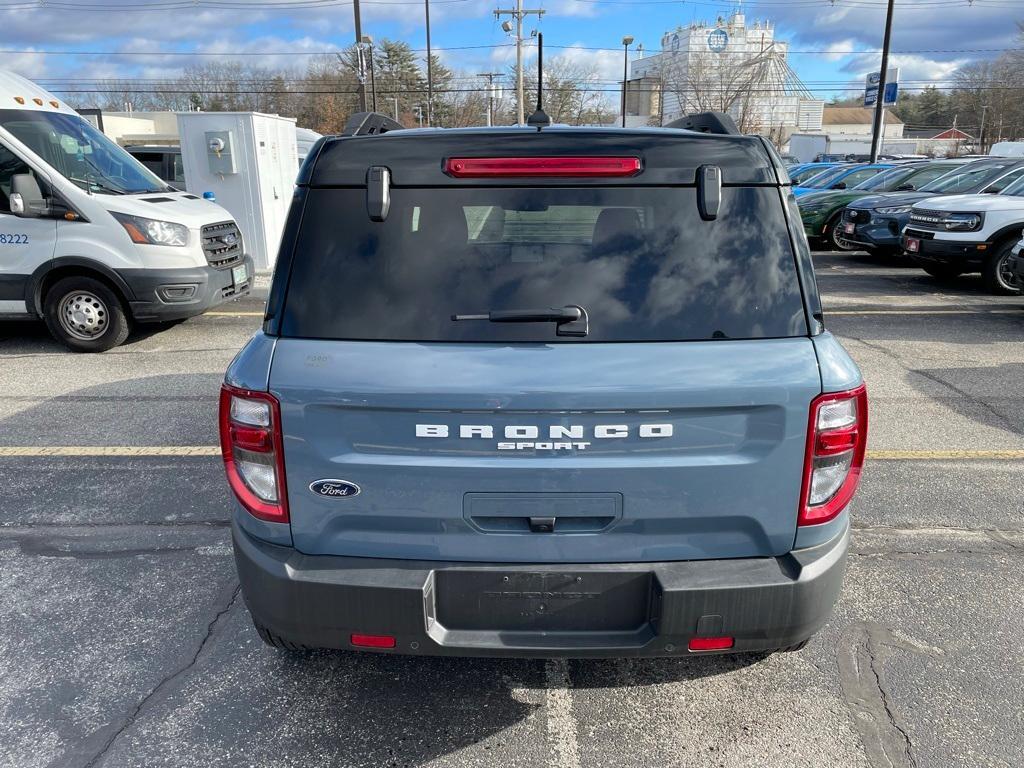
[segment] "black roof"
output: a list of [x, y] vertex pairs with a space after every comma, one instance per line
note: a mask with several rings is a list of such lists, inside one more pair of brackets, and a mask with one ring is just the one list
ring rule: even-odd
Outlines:
[[[450, 157], [609, 156], [636, 156], [642, 160], [643, 170], [639, 175], [630, 178], [548, 179], [545, 186], [551, 182], [583, 186], [687, 185], [695, 183], [696, 169], [705, 164], [721, 167], [723, 184], [756, 184], [775, 185], [789, 181], [762, 137], [700, 133], [695, 131], [659, 128], [640, 129], [552, 127], [540, 131], [526, 127], [396, 130], [374, 135], [324, 137], [310, 152], [299, 174], [298, 184], [316, 187], [363, 186], [369, 166], [385, 166], [391, 170], [391, 183], [395, 186], [487, 185], [495, 182], [484, 179], [454, 179], [443, 172], [443, 161]], [[535, 178], [503, 178], [500, 186], [529, 186], [538, 184]]]

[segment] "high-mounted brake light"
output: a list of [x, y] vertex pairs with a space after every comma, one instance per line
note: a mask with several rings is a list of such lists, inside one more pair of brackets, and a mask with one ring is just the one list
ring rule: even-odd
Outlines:
[[230, 487], [244, 508], [256, 518], [272, 522], [289, 522], [285, 480], [279, 403], [275, 397], [267, 393], [240, 389], [224, 384], [221, 389], [220, 404], [220, 438], [225, 468]]
[[824, 394], [812, 401], [810, 410], [803, 482], [798, 520], [799, 525], [821, 524], [833, 519], [847, 506], [854, 494], [862, 471], [867, 444], [868, 412], [866, 387], [862, 385], [849, 391]]
[[628, 177], [636, 175], [643, 169], [639, 157], [608, 157], [586, 156], [582, 157], [500, 157], [448, 158], [445, 163], [445, 173], [457, 178], [524, 177]]

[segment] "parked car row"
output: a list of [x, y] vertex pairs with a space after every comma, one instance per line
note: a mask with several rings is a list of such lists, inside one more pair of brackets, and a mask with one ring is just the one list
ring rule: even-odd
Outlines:
[[1024, 158], [991, 157], [983, 159], [954, 159], [871, 164], [818, 165], [818, 172], [807, 176], [805, 166], [792, 167], [800, 179], [793, 185], [805, 231], [811, 243], [840, 250], [864, 249], [881, 254], [905, 254], [930, 275], [944, 280], [969, 272], [981, 273], [986, 289], [995, 294], [1020, 293], [1022, 284], [1015, 270], [1018, 265], [1024, 270], [1024, 258], [1013, 255], [1024, 225]]

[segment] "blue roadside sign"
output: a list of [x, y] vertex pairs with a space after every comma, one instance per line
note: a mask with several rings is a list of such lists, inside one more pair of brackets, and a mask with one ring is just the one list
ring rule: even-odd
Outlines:
[[[899, 68], [889, 68], [887, 72], [886, 83], [883, 96], [883, 106], [895, 106], [898, 96]], [[866, 76], [863, 107], [874, 107], [878, 97], [878, 89], [880, 78], [880, 73], [874, 72]]]

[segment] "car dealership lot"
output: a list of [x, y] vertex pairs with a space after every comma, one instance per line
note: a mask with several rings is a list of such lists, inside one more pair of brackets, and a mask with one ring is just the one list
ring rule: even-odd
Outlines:
[[985, 295], [977, 275], [941, 285], [919, 271], [855, 254], [816, 255], [828, 324], [863, 369], [871, 395], [870, 458], [854, 509], [854, 535], [843, 595], [832, 621], [801, 653], [655, 660], [571, 661], [437, 659], [338, 653], [281, 654], [264, 647], [252, 629], [237, 589], [226, 521], [230, 503], [216, 448], [216, 392], [227, 362], [259, 324], [260, 300], [248, 299], [97, 356], [67, 354], [38, 327], [5, 325], [0, 330], [0, 478], [5, 489], [0, 527], [0, 766], [638, 766], [1015, 766], [1024, 747], [1024, 618], [1020, 609], [1024, 571], [1024, 298]]

